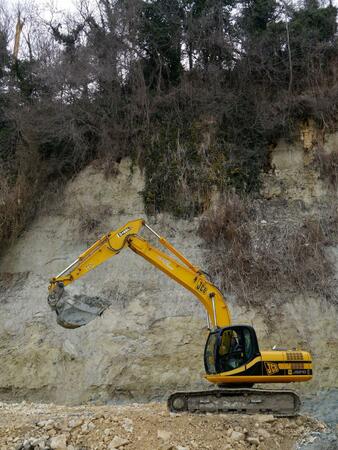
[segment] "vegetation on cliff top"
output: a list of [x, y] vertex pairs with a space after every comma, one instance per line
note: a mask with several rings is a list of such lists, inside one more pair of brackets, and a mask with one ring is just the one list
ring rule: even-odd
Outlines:
[[146, 177], [144, 198], [149, 213], [166, 210], [185, 218], [201, 212], [207, 207], [213, 189], [223, 190], [230, 186], [239, 191], [250, 192], [257, 190], [260, 182], [259, 173], [269, 165], [269, 146], [281, 137], [291, 138], [298, 120], [313, 118], [321, 127], [330, 128], [335, 124], [338, 101], [336, 16], [338, 11], [330, 4], [324, 6], [316, 0], [306, 0], [302, 5], [272, 0], [99, 0], [94, 7], [84, 0], [74, 15], [52, 16], [48, 23], [39, 17], [35, 7], [21, 13], [26, 17], [19, 58], [14, 60], [9, 49], [16, 19], [7, 10], [0, 11], [0, 246], [18, 234], [33, 216], [42, 192], [55, 189], [94, 158], [105, 162], [107, 174], [114, 175], [119, 159], [127, 155], [144, 168]]

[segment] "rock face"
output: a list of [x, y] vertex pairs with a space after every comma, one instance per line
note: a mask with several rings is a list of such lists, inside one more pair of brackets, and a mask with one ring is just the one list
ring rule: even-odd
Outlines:
[[[130, 161], [120, 163], [120, 174], [113, 180], [105, 180], [98, 168], [89, 167], [67, 186], [61, 200], [53, 200], [51, 209], [46, 210], [1, 260], [0, 321], [0, 354], [2, 362], [0, 377], [0, 393], [2, 398], [19, 397], [67, 402], [131, 398], [140, 399], [161, 397], [171, 390], [188, 386], [199, 387], [204, 384], [201, 379], [204, 341], [206, 334], [206, 322], [203, 308], [192, 296], [128, 249], [66, 289], [70, 295], [83, 295], [107, 299], [113, 304], [102, 316], [85, 327], [74, 330], [66, 330], [56, 325], [55, 316], [46, 303], [48, 280], [67, 266], [101, 234], [121, 226], [129, 220], [145, 216], [140, 192], [143, 188], [143, 178], [138, 170], [130, 171]], [[196, 233], [196, 223], [176, 222], [160, 217], [152, 225], [173, 241], [181, 251], [197, 263], [202, 263], [203, 256]]]
[[[322, 130], [318, 130], [311, 120], [300, 127], [300, 139], [291, 144], [281, 139], [270, 152], [270, 162], [271, 170], [266, 173], [262, 174], [263, 184], [261, 192], [262, 197], [267, 199], [282, 198], [290, 202], [298, 201], [303, 203], [305, 207], [310, 207], [316, 202], [326, 202], [331, 201], [337, 205], [337, 185], [331, 190], [328, 185], [329, 179], [324, 180], [320, 168], [325, 160], [337, 153], [338, 145], [338, 132], [329, 134], [324, 134]], [[332, 168], [334, 173], [333, 163]]]
[[[122, 160], [118, 175], [112, 179], [106, 180], [101, 171], [92, 164], [66, 186], [63, 193], [55, 197], [30, 227], [0, 260], [0, 398], [40, 400], [62, 403], [98, 402], [127, 399], [144, 400], [162, 398], [174, 390], [207, 388], [208, 384], [203, 379], [203, 351], [207, 330], [204, 310], [193, 296], [127, 249], [66, 289], [70, 295], [98, 297], [111, 303], [110, 308], [99, 318], [82, 328], [69, 330], [59, 327], [46, 301], [48, 280], [70, 264], [86, 248], [102, 234], [119, 227], [131, 219], [145, 216], [141, 194], [144, 184], [143, 176], [137, 168], [131, 169], [129, 160]], [[338, 342], [337, 308], [324, 300], [298, 297], [277, 307], [272, 303], [258, 310], [237, 305], [235, 299], [228, 298], [234, 322], [254, 324], [262, 348], [274, 344], [309, 349], [314, 355], [316, 378], [302, 388], [310, 390], [338, 384], [338, 363], [335, 355]], [[164, 215], [146, 219], [151, 226], [165, 236], [195, 264], [207, 268], [207, 255], [197, 234], [198, 219], [190, 221], [176, 220]]]

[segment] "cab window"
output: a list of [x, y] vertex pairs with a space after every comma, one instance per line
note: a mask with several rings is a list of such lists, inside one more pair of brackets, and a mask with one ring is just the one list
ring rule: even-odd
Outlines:
[[249, 330], [244, 328], [243, 330], [244, 344], [244, 348], [245, 360], [247, 361], [251, 360], [254, 355], [255, 350], [255, 346], [253, 341], [252, 338], [251, 334]]
[[218, 337], [218, 333], [210, 333], [206, 344], [204, 357], [206, 372], [209, 374], [215, 374], [217, 373], [216, 368], [216, 360], [215, 362], [216, 354]]
[[220, 338], [220, 342], [218, 350], [218, 362], [219, 368], [221, 372], [235, 369], [239, 367], [245, 363], [244, 352], [244, 344], [243, 337], [242, 333], [236, 331], [236, 330], [231, 329], [229, 330], [224, 330]]
[[213, 374], [225, 372], [233, 370], [248, 363], [255, 357], [260, 355], [258, 344], [255, 332], [251, 326], [234, 326], [223, 328], [209, 334], [205, 349], [204, 359], [206, 372], [209, 374]]

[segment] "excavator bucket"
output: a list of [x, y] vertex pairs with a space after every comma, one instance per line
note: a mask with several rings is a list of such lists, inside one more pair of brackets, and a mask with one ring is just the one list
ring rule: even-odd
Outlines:
[[86, 325], [97, 317], [102, 315], [103, 312], [110, 306], [110, 302], [99, 297], [91, 297], [83, 295], [76, 295], [72, 296], [68, 293], [65, 292], [62, 283], [58, 283], [48, 297], [48, 302], [50, 306], [57, 314], [57, 323], [64, 328], [77, 328]]

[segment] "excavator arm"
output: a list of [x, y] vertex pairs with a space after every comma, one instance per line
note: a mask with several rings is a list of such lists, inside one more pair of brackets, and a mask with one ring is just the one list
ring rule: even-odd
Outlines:
[[[56, 310], [63, 294], [64, 287], [75, 281], [127, 247], [143, 258], [194, 294], [203, 305], [208, 315], [209, 327], [213, 329], [230, 326], [231, 322], [230, 313], [225, 300], [221, 293], [208, 279], [206, 275], [199, 268], [195, 266], [164, 238], [159, 235], [141, 219], [129, 222], [119, 229], [107, 233], [86, 250], [70, 265], [58, 275], [50, 280], [48, 300], [51, 307]], [[169, 251], [170, 255], [155, 247], [149, 241], [138, 235], [143, 226], [152, 232], [163, 246]], [[62, 323], [65, 327], [76, 327], [80, 324]]]

